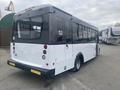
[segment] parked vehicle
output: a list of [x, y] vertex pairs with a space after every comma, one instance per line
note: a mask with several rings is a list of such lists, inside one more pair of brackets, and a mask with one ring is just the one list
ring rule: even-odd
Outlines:
[[14, 18], [13, 32], [12, 36], [11, 47], [11, 60], [8, 60], [8, 64], [15, 67], [22, 69], [26, 71], [31, 72], [36, 74], [47, 78], [55, 76], [63, 72], [67, 71], [71, 69], [74, 71], [79, 71], [82, 64], [94, 58], [98, 55], [99, 51], [98, 36], [98, 29], [95, 27], [83, 21], [78, 19], [64, 11], [61, 10], [53, 6], [49, 5], [42, 5], [44, 6], [30, 8], [16, 14]]
[[120, 44], [120, 25], [114, 25], [116, 26], [112, 26], [105, 29], [101, 31], [101, 36], [102, 42], [109, 44]]

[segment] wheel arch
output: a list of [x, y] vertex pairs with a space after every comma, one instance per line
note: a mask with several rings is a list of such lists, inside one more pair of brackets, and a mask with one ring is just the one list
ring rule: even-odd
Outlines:
[[84, 62], [84, 56], [82, 52], [79, 52], [76, 56], [76, 58], [80, 58], [81, 60], [82, 65]]

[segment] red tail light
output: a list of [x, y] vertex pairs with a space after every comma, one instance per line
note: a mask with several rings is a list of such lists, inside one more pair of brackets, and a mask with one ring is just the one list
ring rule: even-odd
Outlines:
[[47, 49], [47, 44], [45, 44], [44, 47], [44, 49]]

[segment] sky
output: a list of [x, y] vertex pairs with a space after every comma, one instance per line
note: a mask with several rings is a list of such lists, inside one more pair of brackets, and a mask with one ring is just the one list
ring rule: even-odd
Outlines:
[[[97, 28], [102, 29], [109, 25], [119, 22], [120, 22], [120, 0], [12, 0], [14, 4], [16, 13], [27, 8], [34, 6], [38, 6], [44, 4], [51, 4], [71, 14], [76, 17], [89, 23], [93, 25], [99, 27]], [[0, 0], [0, 8], [3, 16], [6, 12], [4, 11], [5, 7], [7, 7], [10, 1], [11, 0]]]

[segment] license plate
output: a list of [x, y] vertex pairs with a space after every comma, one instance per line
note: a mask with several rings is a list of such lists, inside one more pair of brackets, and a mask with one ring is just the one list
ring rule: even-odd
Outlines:
[[37, 70], [31, 69], [31, 72], [38, 75], [41, 75], [41, 72]]

